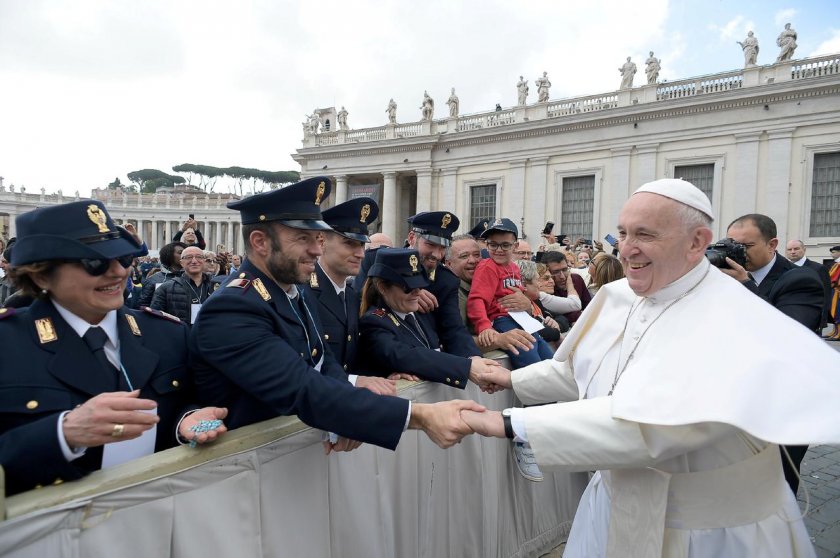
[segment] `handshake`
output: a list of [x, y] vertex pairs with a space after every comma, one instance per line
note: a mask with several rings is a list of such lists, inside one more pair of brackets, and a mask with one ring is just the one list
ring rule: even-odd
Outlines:
[[[408, 428], [423, 430], [432, 441], [442, 448], [447, 448], [459, 443], [465, 436], [474, 433], [486, 436], [504, 437], [504, 427], [500, 413], [488, 410], [474, 401], [466, 400], [453, 400], [431, 404], [413, 403]], [[470, 378], [484, 393], [493, 393], [512, 387], [511, 372], [492, 360], [473, 356], [470, 372]]]

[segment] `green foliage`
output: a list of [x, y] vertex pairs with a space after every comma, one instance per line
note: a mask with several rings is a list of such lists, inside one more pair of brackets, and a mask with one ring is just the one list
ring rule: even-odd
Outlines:
[[177, 184], [185, 184], [187, 180], [180, 176], [175, 175], [171, 175], [157, 169], [143, 169], [130, 172], [127, 175], [130, 181], [143, 193], [152, 193], [161, 187], [171, 187]]
[[204, 190], [212, 192], [217, 179], [221, 177], [228, 177], [234, 180], [234, 191], [243, 194], [243, 182], [251, 180], [251, 192], [262, 191], [267, 186], [274, 188], [282, 184], [286, 184], [298, 181], [300, 177], [299, 171], [266, 171], [258, 169], [235, 166], [220, 168], [206, 165], [190, 164], [186, 163], [173, 166], [172, 171], [190, 174], [190, 185], [192, 181], [192, 175], [198, 175], [200, 182], [198, 186]]

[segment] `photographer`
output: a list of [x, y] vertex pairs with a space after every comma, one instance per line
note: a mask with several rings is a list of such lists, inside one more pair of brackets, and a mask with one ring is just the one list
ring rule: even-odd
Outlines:
[[[745, 287], [791, 318], [818, 334], [822, 315], [823, 289], [819, 277], [811, 268], [796, 266], [776, 252], [778, 242], [775, 222], [767, 216], [759, 214], [747, 214], [733, 221], [727, 229], [727, 238], [743, 245], [744, 265], [739, 265], [731, 256], [725, 259], [731, 269], [720, 269], [726, 274], [741, 282]], [[786, 458], [782, 459], [786, 479], [795, 495], [799, 484], [799, 468], [808, 446], [784, 446], [795, 466], [795, 471]]]

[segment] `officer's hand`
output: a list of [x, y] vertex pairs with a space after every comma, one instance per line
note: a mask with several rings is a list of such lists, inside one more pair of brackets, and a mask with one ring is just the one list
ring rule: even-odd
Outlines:
[[416, 382], [422, 380], [418, 376], [406, 373], [393, 373], [388, 376], [387, 380], [401, 380], [412, 381]]
[[722, 272], [727, 275], [734, 278], [738, 281], [742, 283], [748, 280], [749, 276], [746, 269], [730, 258], [727, 257], [726, 260], [731, 269], [721, 269]]
[[420, 306], [419, 311], [422, 313], [429, 313], [435, 310], [438, 306], [438, 302], [436, 297], [431, 293], [425, 289], [421, 289], [419, 295], [420, 293], [419, 302]]
[[508, 352], [518, 355], [520, 350], [527, 352], [533, 348], [535, 341], [534, 337], [529, 334], [525, 331], [520, 329], [514, 329], [499, 335], [496, 341], [496, 345], [502, 350]]
[[489, 327], [478, 334], [478, 345], [481, 347], [489, 347], [495, 344], [500, 334], [491, 327]]
[[180, 423], [179, 428], [179, 436], [186, 440], [194, 441], [199, 444], [208, 443], [214, 441], [221, 435], [227, 432], [227, 427], [223, 424], [213, 430], [209, 430], [205, 432], [195, 432], [190, 429], [197, 425], [203, 420], [222, 420], [227, 417], [228, 411], [226, 408], [213, 407], [205, 407], [194, 412], [185, 417]]
[[396, 380], [380, 377], [358, 376], [355, 384], [357, 388], [362, 388], [367, 389], [372, 392], [379, 395], [396, 395]]
[[132, 392], [108, 392], [97, 395], [65, 415], [62, 427], [66, 442], [71, 448], [96, 447], [108, 443], [136, 438], [159, 422], [160, 418], [155, 414], [148, 413], [157, 407], [156, 401], [139, 398], [139, 389]]
[[511, 294], [501, 297], [498, 301], [502, 308], [508, 311], [524, 311], [529, 313], [533, 313], [533, 307], [531, 302], [522, 291], [516, 290]]
[[342, 437], [339, 437], [335, 444], [328, 441], [321, 442], [325, 451], [325, 455], [328, 455], [332, 452], [349, 452], [361, 446], [362, 442], [357, 441]]
[[409, 429], [422, 429], [433, 442], [442, 448], [447, 448], [461, 441], [463, 437], [473, 432], [469, 425], [463, 421], [460, 414], [462, 410], [470, 410], [483, 413], [487, 408], [471, 400], [452, 400], [432, 404], [416, 403], [412, 404], [409, 425]]

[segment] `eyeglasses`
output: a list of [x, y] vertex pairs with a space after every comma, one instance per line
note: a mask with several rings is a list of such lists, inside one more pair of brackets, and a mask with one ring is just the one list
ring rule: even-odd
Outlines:
[[507, 251], [512, 249], [514, 244], [509, 242], [498, 243], [491, 241], [486, 243], [488, 249], [495, 251], [495, 250], [502, 249], [503, 251]]
[[216, 260], [214, 258], [208, 257], [204, 259], [206, 260], [204, 261], [213, 262]]
[[181, 261], [189, 261], [196, 260], [200, 261], [200, 260], [204, 259], [203, 256], [197, 255], [187, 255], [189, 256], [184, 256], [180, 257]]
[[128, 268], [133, 264], [134, 256], [129, 255], [111, 259], [88, 259], [72, 260], [71, 263], [79, 263], [90, 276], [100, 276], [106, 273], [110, 267], [112, 261], [115, 260], [124, 268]]
[[551, 276], [557, 276], [568, 273], [570, 271], [568, 267], [565, 267], [567, 268], [557, 269], [549, 272]]
[[521, 256], [529, 256], [533, 255], [533, 252], [531, 251], [514, 251], [514, 254]]

